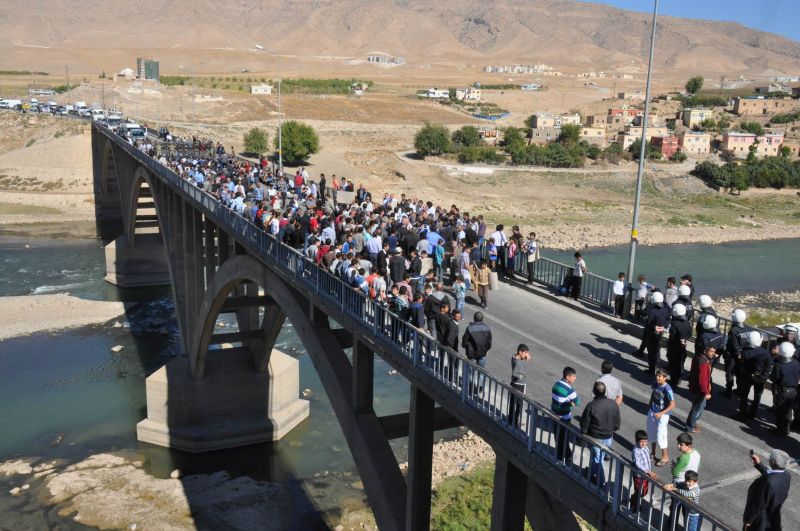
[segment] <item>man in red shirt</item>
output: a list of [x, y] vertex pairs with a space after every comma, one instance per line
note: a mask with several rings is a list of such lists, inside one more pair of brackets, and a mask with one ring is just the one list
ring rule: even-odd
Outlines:
[[691, 433], [698, 433], [700, 430], [697, 423], [704, 410], [707, 400], [711, 399], [711, 376], [712, 362], [716, 355], [716, 350], [713, 345], [708, 344], [701, 355], [697, 356], [693, 359], [689, 377], [689, 390], [692, 395], [692, 406], [685, 423], [686, 426], [685, 431]]

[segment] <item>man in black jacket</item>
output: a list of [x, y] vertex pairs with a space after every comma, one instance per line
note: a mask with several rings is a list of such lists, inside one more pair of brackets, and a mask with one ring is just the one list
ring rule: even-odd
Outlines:
[[406, 271], [406, 262], [399, 247], [395, 250], [395, 254], [389, 260], [389, 269], [390, 279], [393, 284], [403, 281], [403, 275]]
[[788, 496], [791, 481], [790, 474], [785, 470], [789, 463], [789, 454], [780, 450], [773, 450], [770, 454], [769, 459], [770, 471], [763, 465], [758, 455], [751, 454], [751, 460], [761, 475], [749, 486], [746, 504], [743, 516], [743, 531], [764, 531], [768, 530], [777, 531], [781, 530], [781, 508]]
[[585, 408], [581, 417], [580, 424], [582, 433], [594, 439], [597, 443], [591, 447], [592, 459], [590, 467], [591, 481], [600, 487], [605, 485], [603, 464], [604, 456], [603, 447], [611, 447], [613, 440], [613, 434], [620, 428], [621, 422], [619, 407], [614, 400], [606, 398], [606, 385], [602, 382], [596, 381], [593, 388], [594, 399]]
[[[483, 368], [486, 364], [485, 358], [492, 345], [492, 335], [491, 330], [487, 324], [483, 323], [484, 314], [479, 311], [474, 314], [474, 321], [469, 324], [462, 338], [462, 346], [465, 350], [467, 358], [473, 361], [479, 366]], [[472, 383], [482, 390], [483, 384], [483, 376], [479, 375], [474, 378]]]

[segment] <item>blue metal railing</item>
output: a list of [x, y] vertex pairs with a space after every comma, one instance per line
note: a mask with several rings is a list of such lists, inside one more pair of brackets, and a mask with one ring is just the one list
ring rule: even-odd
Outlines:
[[[702, 529], [731, 529], [723, 521], [704, 509], [664, 489], [661, 483], [644, 477], [628, 459], [584, 436], [575, 426], [560, 421], [547, 407], [519, 392], [460, 354], [445, 346], [311, 261], [298, 251], [280, 242], [220, 203], [207, 201], [208, 196], [194, 184], [182, 179], [171, 170], [119, 138], [101, 124], [93, 124], [100, 130], [205, 215], [234, 234], [238, 242], [296, 287], [306, 289], [337, 307], [354, 321], [361, 330], [411, 362], [415, 369], [431, 377], [444, 393], [450, 393], [467, 406], [480, 412], [491, 425], [510, 434], [528, 451], [554, 465], [609, 506], [613, 515], [626, 519], [642, 529], [665, 531], [679, 529], [678, 518], [670, 519], [670, 512], [677, 514], [680, 505], [698, 512], [702, 519]], [[592, 477], [587, 468], [593, 448], [600, 448], [609, 458], [607, 464], [600, 460], [608, 484], [602, 485], [599, 476]], [[635, 507], [632, 502], [635, 493], [634, 482], [639, 479], [650, 481], [650, 488]], [[565, 265], [543, 259], [539, 269], [554, 279]], [[566, 457], [568, 447], [573, 449], [573, 457]]]

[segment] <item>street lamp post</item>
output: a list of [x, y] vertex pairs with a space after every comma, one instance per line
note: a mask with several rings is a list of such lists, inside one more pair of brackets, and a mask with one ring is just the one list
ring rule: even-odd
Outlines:
[[282, 151], [282, 118], [281, 95], [280, 54], [264, 47], [256, 43], [255, 48], [262, 51], [265, 51], [277, 57], [277, 77], [278, 117], [279, 119], [278, 136], [279, 173], [283, 174]]
[[645, 106], [643, 119], [640, 151], [635, 194], [635, 202], [632, 223], [629, 258], [627, 276], [629, 291], [625, 299], [624, 314], [629, 316], [633, 295], [632, 284], [634, 272], [635, 258], [638, 241], [638, 227], [641, 191], [646, 151], [646, 134], [649, 116], [652, 71], [657, 21], [658, 0], [654, 0], [651, 37], [645, 96]]

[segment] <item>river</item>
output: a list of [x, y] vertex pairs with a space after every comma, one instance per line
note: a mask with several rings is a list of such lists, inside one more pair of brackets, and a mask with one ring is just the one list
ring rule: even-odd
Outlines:
[[[93, 326], [0, 341], [0, 423], [4, 428], [0, 443], [0, 461], [21, 457], [59, 458], [72, 463], [99, 452], [132, 450], [144, 455], [147, 471], [158, 477], [167, 477], [175, 467], [187, 474], [225, 470], [235, 477], [241, 475], [283, 484], [293, 499], [289, 509], [299, 529], [328, 528], [336, 524], [344, 507], [351, 510], [366, 507], [366, 500], [345, 441], [310, 359], [303, 353], [301, 344], [290, 324], [286, 324], [275, 347], [300, 360], [301, 389], [310, 391], [311, 416], [279, 442], [192, 457], [136, 441], [135, 425], [145, 414], [145, 377], [177, 354], [180, 346], [168, 289], [119, 290], [103, 281], [104, 261], [102, 242], [89, 238], [42, 238], [0, 235], [0, 296], [67, 292], [86, 299], [140, 301], [114, 326]], [[645, 271], [660, 285], [666, 276], [693, 272], [700, 290], [715, 295], [778, 289], [800, 289], [797, 267], [800, 245], [796, 239], [710, 246], [694, 245], [640, 249], [637, 271]], [[37, 497], [14, 498], [0, 495], [0, 514], [13, 514], [13, 528], [80, 528], [84, 527], [59, 515]], [[402, 377], [390, 374], [390, 367], [378, 358], [376, 362], [375, 406], [379, 416], [404, 411], [408, 404], [408, 385]], [[590, 270], [611, 277], [626, 264], [626, 249], [619, 247], [585, 250]], [[405, 460], [405, 441], [401, 439], [393, 444], [399, 460]], [[545, 252], [545, 256], [566, 260], [570, 254]], [[8, 489], [13, 485], [8, 479], [0, 478], [0, 488]], [[110, 350], [115, 344], [125, 347], [119, 354]], [[439, 436], [452, 437], [459, 432], [452, 430]]]

